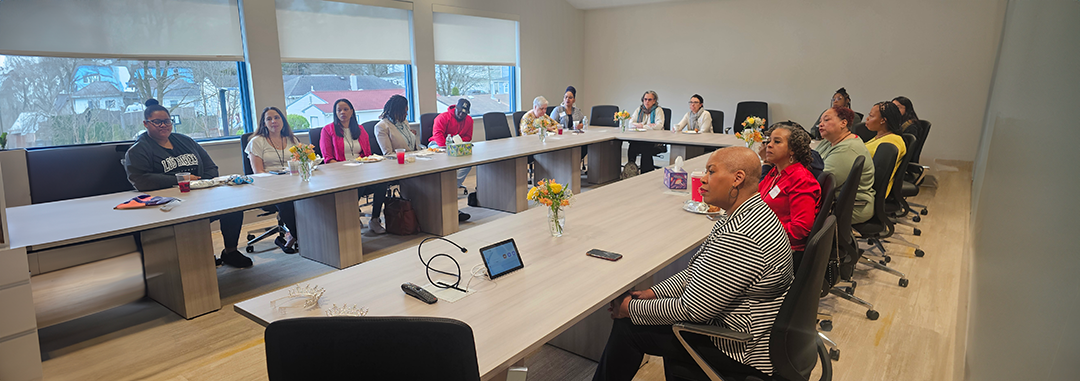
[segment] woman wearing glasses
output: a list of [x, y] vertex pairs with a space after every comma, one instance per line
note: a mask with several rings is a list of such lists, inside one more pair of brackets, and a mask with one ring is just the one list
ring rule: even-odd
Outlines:
[[[130, 147], [125, 156], [125, 168], [128, 175], [128, 179], [137, 190], [145, 191], [169, 188], [177, 185], [176, 173], [190, 173], [194, 179], [209, 179], [219, 176], [218, 168], [206, 151], [190, 137], [172, 132], [173, 124], [170, 113], [155, 98], [145, 101], [144, 122], [146, 133], [140, 135], [135, 144]], [[243, 268], [252, 266], [252, 260], [240, 253], [237, 249], [243, 221], [243, 212], [235, 212], [213, 217], [219, 220], [225, 248], [216, 261], [219, 265], [223, 263], [234, 267]]]
[[690, 110], [674, 128], [675, 132], [689, 131], [706, 133], [713, 132], [712, 127], [712, 119], [711, 114], [703, 108], [703, 99], [699, 94], [694, 94], [689, 101]]
[[[851, 99], [845, 88], [842, 87], [836, 91], [831, 99], [830, 109], [834, 107], [842, 107], [851, 109]], [[823, 138], [819, 130], [819, 126], [821, 119], [828, 110], [827, 109], [821, 113], [810, 130], [811, 137], [816, 140], [820, 140]], [[854, 111], [854, 118], [850, 126], [854, 126], [862, 122], [863, 118], [863, 114]]]
[[[292, 154], [287, 150], [291, 147], [301, 144], [293, 133], [283, 113], [277, 108], [272, 106], [264, 109], [261, 115], [258, 128], [245, 149], [253, 173], [264, 173], [282, 171], [287, 171]], [[295, 210], [292, 201], [276, 204], [278, 215], [288, 230], [283, 238], [278, 236], [274, 242], [285, 254], [293, 254], [297, 253], [296, 244], [296, 236], [297, 232]]]
[[[631, 124], [634, 128], [654, 129], [663, 129], [665, 116], [663, 110], [658, 104], [658, 96], [655, 91], [649, 90], [643, 94], [641, 99], [642, 103], [639, 108], [635, 109], [630, 118]], [[653, 160], [653, 155], [657, 153], [657, 144], [645, 142], [630, 142], [627, 153], [629, 162], [635, 162], [638, 156], [641, 156], [641, 163], [639, 167], [641, 173], [650, 172], [656, 168], [655, 164]]]

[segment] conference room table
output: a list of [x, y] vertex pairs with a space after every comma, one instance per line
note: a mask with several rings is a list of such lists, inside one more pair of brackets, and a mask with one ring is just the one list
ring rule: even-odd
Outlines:
[[[438, 154], [404, 165], [391, 161], [372, 163], [333, 163], [320, 166], [308, 182], [301, 182], [297, 176], [258, 176], [252, 185], [222, 186], [182, 193], [176, 188], [145, 192], [132, 191], [70, 200], [8, 208], [11, 248], [24, 247], [35, 251], [139, 232], [141, 239], [148, 296], [187, 319], [221, 309], [214, 262], [210, 226], [211, 217], [295, 200], [298, 222], [298, 236], [305, 237], [301, 256], [341, 269], [363, 262], [363, 252], [357, 188], [392, 181], [399, 182], [403, 195], [412, 201], [422, 231], [437, 235], [451, 234], [458, 230], [455, 170], [477, 165], [479, 203], [485, 207], [516, 213], [527, 209], [527, 156], [535, 156], [534, 177], [569, 184], [575, 192], [580, 191], [580, 146], [590, 147], [588, 181], [602, 184], [618, 179], [622, 140], [668, 141], [675, 146], [729, 146], [733, 137], [716, 134], [686, 135], [666, 131], [620, 132], [613, 128], [596, 127], [583, 134], [551, 135], [543, 143], [535, 135], [474, 143], [473, 155], [461, 157]], [[178, 197], [184, 201], [167, 213], [156, 207], [131, 210], [114, 210], [115, 206], [143, 193], [155, 196]]]
[[[587, 318], [605, 314], [607, 304], [617, 296], [639, 284], [651, 284], [653, 275], [680, 259], [691, 255], [706, 238], [714, 223], [705, 217], [681, 209], [690, 196], [685, 192], [670, 191], [664, 186], [662, 170], [623, 180], [576, 196], [565, 212], [566, 228], [563, 237], [552, 237], [548, 228], [547, 207], [537, 207], [444, 237], [470, 250], [466, 254], [439, 240], [430, 241], [422, 247], [425, 260], [438, 253], [447, 253], [458, 261], [463, 275], [460, 284], [476, 291], [452, 303], [445, 300], [429, 305], [402, 293], [400, 285], [407, 281], [423, 286], [429, 283], [415, 246], [347, 269], [321, 276], [298, 284], [325, 288], [316, 307], [281, 310], [272, 307], [271, 302], [288, 296], [289, 287], [235, 304], [235, 311], [262, 325], [285, 319], [323, 315], [333, 305], [368, 309], [368, 316], [423, 316], [453, 318], [467, 323], [473, 329], [479, 368], [483, 379], [499, 378], [511, 366]], [[469, 271], [482, 262], [478, 248], [507, 239], [514, 238], [524, 268], [493, 280], [472, 278]], [[608, 323], [563, 340], [565, 349], [594, 347], [591, 357], [595, 358], [610, 329], [610, 319], [601, 315]], [[600, 249], [622, 254], [623, 258], [614, 262], [586, 256], [589, 249]], [[703, 169], [708, 158], [702, 156], [685, 162], [688, 170]], [[454, 272], [453, 263], [440, 257], [431, 263], [433, 267]], [[433, 279], [454, 283], [454, 278], [432, 273]]]

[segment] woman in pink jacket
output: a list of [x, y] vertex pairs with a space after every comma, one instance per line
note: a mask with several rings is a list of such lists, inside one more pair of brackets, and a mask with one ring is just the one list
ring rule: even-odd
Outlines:
[[[323, 127], [321, 132], [320, 147], [326, 163], [330, 163], [354, 160], [358, 157], [367, 157], [373, 154], [368, 134], [356, 120], [353, 107], [350, 101], [346, 99], [340, 99], [334, 102], [334, 122]], [[373, 195], [372, 210], [369, 226], [372, 232], [379, 234], [386, 233], [381, 221], [381, 212], [387, 189], [387, 183], [382, 183], [359, 188], [358, 192], [361, 198], [371, 193]]]

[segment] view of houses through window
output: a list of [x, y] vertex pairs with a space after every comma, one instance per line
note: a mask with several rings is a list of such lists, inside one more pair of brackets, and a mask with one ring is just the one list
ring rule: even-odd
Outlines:
[[143, 129], [143, 103], [149, 98], [156, 98], [172, 113], [176, 131], [198, 139], [214, 138], [238, 135], [244, 132], [237, 62], [149, 60], [12, 56], [0, 55], [0, 133], [7, 132], [7, 149], [133, 140]]
[[334, 119], [334, 102], [339, 99], [348, 99], [355, 109], [355, 115], [359, 123], [378, 119], [387, 100], [394, 95], [410, 96], [406, 93], [409, 86], [407, 64], [346, 64], [324, 63], [282, 63], [287, 119], [293, 131], [302, 131], [314, 127], [321, 127], [332, 123]]
[[479, 116], [489, 112], [509, 113], [514, 111], [512, 95], [514, 86], [512, 82], [514, 78], [512, 66], [463, 65], [436, 65], [436, 84], [438, 99], [439, 112], [444, 112], [449, 105], [455, 105], [459, 98], [468, 98], [472, 106], [470, 111], [473, 116]]

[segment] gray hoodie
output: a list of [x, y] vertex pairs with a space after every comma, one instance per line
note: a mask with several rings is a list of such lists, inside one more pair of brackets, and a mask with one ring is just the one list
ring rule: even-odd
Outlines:
[[161, 146], [144, 132], [132, 147], [127, 151], [125, 158], [125, 166], [129, 181], [138, 191], [146, 191], [167, 188], [177, 185], [175, 174], [183, 172], [188, 172], [203, 179], [209, 179], [218, 176], [218, 167], [202, 147], [191, 138], [178, 133], [171, 133], [169, 139], [174, 149], [168, 150]]

